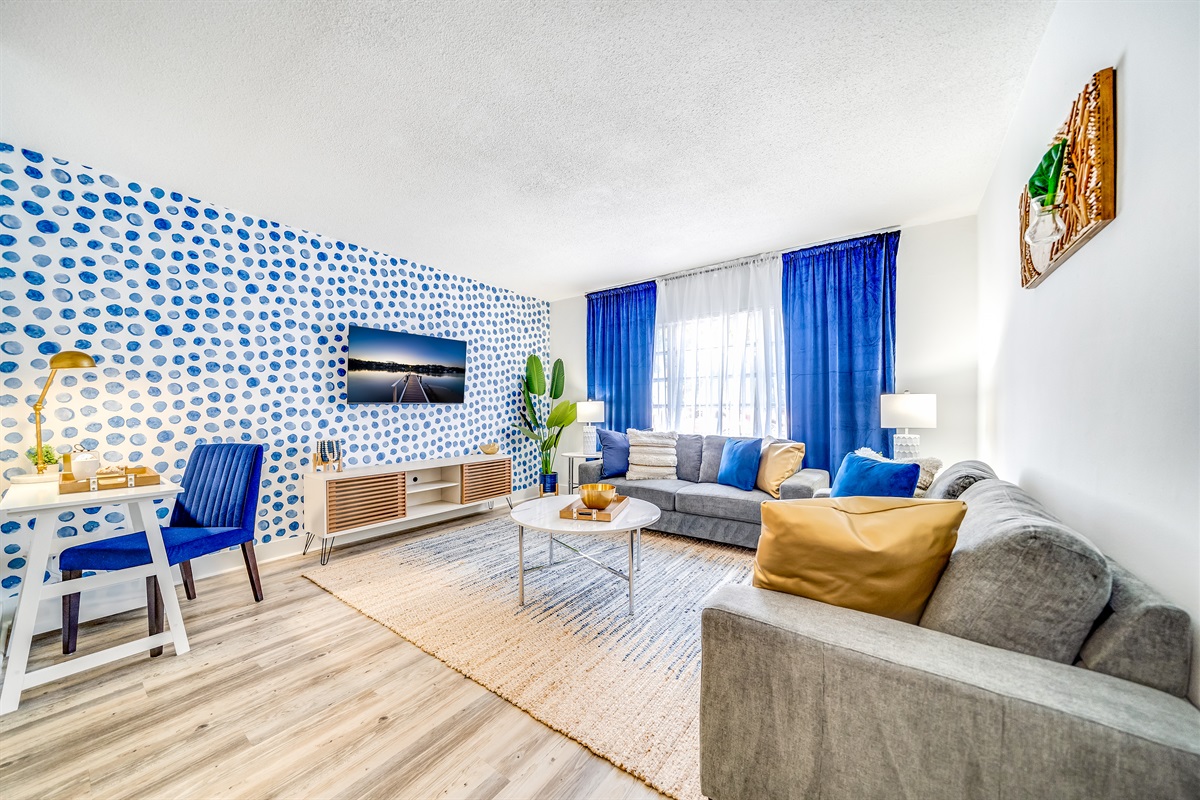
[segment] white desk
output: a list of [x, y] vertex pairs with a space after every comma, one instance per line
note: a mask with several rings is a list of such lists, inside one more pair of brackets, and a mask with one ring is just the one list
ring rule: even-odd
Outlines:
[[[12, 485], [0, 502], [0, 519], [36, 517], [9, 642], [0, 699], [0, 715], [18, 709], [21, 691], [169, 643], [174, 645], [176, 656], [188, 652], [189, 646], [161, 531], [154, 508], [154, 500], [172, 498], [184, 490], [170, 483], [125, 489], [60, 495], [55, 483]], [[40, 601], [151, 576], [157, 577], [170, 630], [32, 671], [26, 670], [38, 607]], [[153, 562], [149, 565], [103, 573], [66, 582], [44, 584], [42, 578], [54, 555], [74, 546], [145, 530]], [[106, 505], [124, 506], [127, 510], [127, 530], [119, 531], [101, 529], [65, 538], [56, 536], [59, 513]]]

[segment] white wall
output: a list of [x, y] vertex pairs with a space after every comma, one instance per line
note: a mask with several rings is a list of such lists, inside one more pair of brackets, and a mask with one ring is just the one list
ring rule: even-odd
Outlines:
[[[938, 428], [920, 431], [922, 454], [940, 457], [946, 465], [977, 456], [977, 333], [976, 224], [973, 216], [903, 229], [897, 255], [896, 390], [938, 394]], [[586, 396], [586, 298], [579, 296], [550, 303], [550, 356], [563, 358], [567, 366], [567, 398], [582, 399]], [[565, 450], [579, 449], [579, 425], [564, 434]]]
[[[1200, 66], [1197, 38], [1200, 8], [1196, 3], [1084, 2], [1057, 5], [978, 213], [980, 285], [980, 448], [1002, 476], [1021, 484], [1110, 555], [1200, 620], [1200, 399], [1200, 275], [1198, 179]], [[1118, 217], [1033, 291], [1019, 287], [1017, 200], [1021, 188], [1068, 111], [1073, 98], [1096, 70], [1116, 66]], [[1200, 646], [1193, 659], [1192, 700], [1200, 699]]]
[[[576, 401], [587, 399], [587, 305], [585, 296], [577, 296], [550, 303], [550, 360], [560, 358], [564, 360], [566, 378], [564, 398]], [[560, 452], [578, 452], [582, 445], [582, 425], [576, 424], [564, 432], [560, 445]], [[566, 461], [560, 457], [558, 467], [565, 477]]]
[[945, 465], [977, 457], [978, 311], [976, 224], [974, 216], [902, 229], [897, 255], [896, 342], [896, 392], [936, 393], [938, 408], [937, 429], [913, 430], [921, 436], [921, 454], [940, 458]]

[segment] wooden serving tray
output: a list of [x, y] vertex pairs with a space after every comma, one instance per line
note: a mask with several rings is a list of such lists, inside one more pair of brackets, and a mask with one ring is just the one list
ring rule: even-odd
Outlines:
[[88, 492], [156, 485], [161, 484], [161, 475], [145, 467], [132, 467], [126, 469], [123, 473], [103, 475], [98, 475], [92, 479], [82, 480], [68, 479], [69, 472], [61, 478], [59, 484], [59, 493], [63, 494]]
[[606, 508], [597, 510], [586, 507], [580, 499], [576, 499], [574, 502], [560, 510], [560, 517], [564, 519], [583, 520], [606, 522], [612, 522], [627, 507], [629, 498], [618, 494]]

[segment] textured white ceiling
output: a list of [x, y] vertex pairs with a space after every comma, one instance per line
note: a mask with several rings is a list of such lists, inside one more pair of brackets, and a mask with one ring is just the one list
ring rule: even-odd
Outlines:
[[0, 138], [273, 219], [548, 299], [744, 255], [890, 226], [973, 214], [1054, 3], [1035, 0], [1004, 2], [570, 2], [317, 2], [306, 0], [239, 2], [0, 2]]

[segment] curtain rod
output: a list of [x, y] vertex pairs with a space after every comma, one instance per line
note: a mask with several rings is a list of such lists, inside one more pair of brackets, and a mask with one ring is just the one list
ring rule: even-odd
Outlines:
[[751, 259], [815, 247], [900, 230], [901, 226], [893, 225], [849, 236], [831, 238], [796, 246], [736, 258], [720, 263], [682, 270], [641, 280], [611, 285], [585, 293], [585, 295], [606, 291], [624, 286], [651, 281], [675, 279], [708, 272], [730, 268], [741, 262]]

